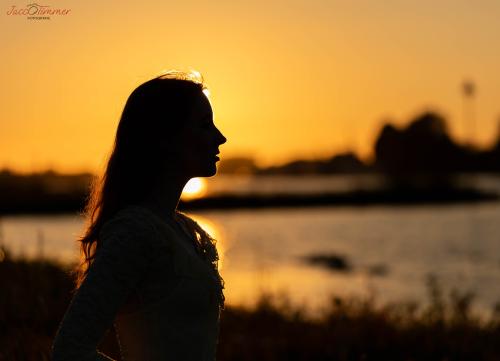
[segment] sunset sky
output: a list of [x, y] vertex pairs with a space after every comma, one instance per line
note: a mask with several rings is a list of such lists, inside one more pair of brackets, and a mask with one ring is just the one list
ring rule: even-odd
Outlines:
[[[483, 146], [489, 146], [497, 136], [500, 119], [500, 1], [428, 0], [409, 1], [340, 1], [328, 0], [238, 1], [54, 1], [37, 3], [53, 8], [72, 9], [67, 16], [52, 15], [50, 20], [29, 20], [23, 15], [6, 15], [12, 7], [25, 8], [29, 1], [2, 1], [0, 20], [1, 65], [0, 72], [0, 166], [22, 171], [42, 170], [50, 167], [64, 172], [99, 171], [111, 148], [120, 113], [129, 94], [136, 86], [167, 69], [198, 70], [203, 74], [211, 93], [216, 123], [228, 140], [221, 148], [221, 157], [254, 156], [260, 165], [279, 164], [291, 159], [324, 157], [340, 151], [353, 150], [365, 158], [369, 157], [375, 137], [383, 121], [389, 119], [398, 124], [405, 124], [411, 117], [426, 109], [436, 110], [448, 118], [451, 134], [461, 141], [473, 141]], [[460, 86], [465, 79], [471, 79], [478, 88], [473, 105], [477, 127], [464, 120], [464, 104]]]

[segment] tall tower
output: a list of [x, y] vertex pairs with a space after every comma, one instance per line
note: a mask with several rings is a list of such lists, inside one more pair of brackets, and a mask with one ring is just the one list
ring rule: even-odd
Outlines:
[[474, 99], [476, 91], [476, 87], [473, 81], [469, 80], [464, 80], [462, 84], [463, 104], [463, 115], [464, 139], [466, 144], [472, 147], [473, 146], [476, 134], [476, 127]]

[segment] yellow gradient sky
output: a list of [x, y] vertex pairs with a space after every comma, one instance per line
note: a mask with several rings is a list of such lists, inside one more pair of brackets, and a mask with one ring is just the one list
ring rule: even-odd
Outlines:
[[[52, 1], [41, 4], [72, 10], [68, 16], [54, 16], [48, 21], [27, 20], [25, 16], [8, 16], [11, 6], [26, 7], [27, 1], [1, 1], [0, 27], [1, 61], [0, 74], [0, 166], [22, 171], [39, 170], [51, 167], [68, 172], [100, 170], [111, 147], [119, 116], [127, 97], [136, 86], [165, 69], [197, 69], [203, 74], [211, 91], [216, 123], [229, 140], [221, 148], [222, 156], [253, 155], [260, 165], [280, 163], [296, 157], [313, 158], [351, 149], [368, 158], [376, 135], [385, 118], [401, 124], [423, 109], [436, 109], [448, 118], [452, 134], [461, 140], [471, 139], [486, 147], [496, 139], [500, 116], [500, 1], [427, 0], [371, 1], [298, 0], [242, 1]], [[476, 128], [465, 123], [460, 85], [464, 79], [472, 79], [478, 88], [475, 105]]]

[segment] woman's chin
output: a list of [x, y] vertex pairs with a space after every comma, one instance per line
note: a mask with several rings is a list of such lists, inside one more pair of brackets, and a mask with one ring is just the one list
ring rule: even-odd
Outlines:
[[216, 167], [215, 163], [211, 166], [206, 167], [203, 171], [199, 172], [199, 174], [195, 177], [210, 177], [216, 175], [217, 171], [217, 167]]

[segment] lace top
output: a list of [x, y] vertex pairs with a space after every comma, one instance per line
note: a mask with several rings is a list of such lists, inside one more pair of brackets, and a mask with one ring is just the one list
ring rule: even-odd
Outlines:
[[102, 243], [85, 279], [74, 296], [59, 327], [53, 346], [53, 360], [112, 360], [95, 349], [106, 331], [114, 325], [117, 334], [122, 357], [124, 361], [189, 360], [214, 360], [215, 356], [219, 327], [221, 284], [218, 274], [193, 246], [193, 239], [188, 238], [189, 229], [182, 235], [174, 226], [147, 209], [139, 206], [129, 206], [119, 212], [102, 227], [100, 234]]

